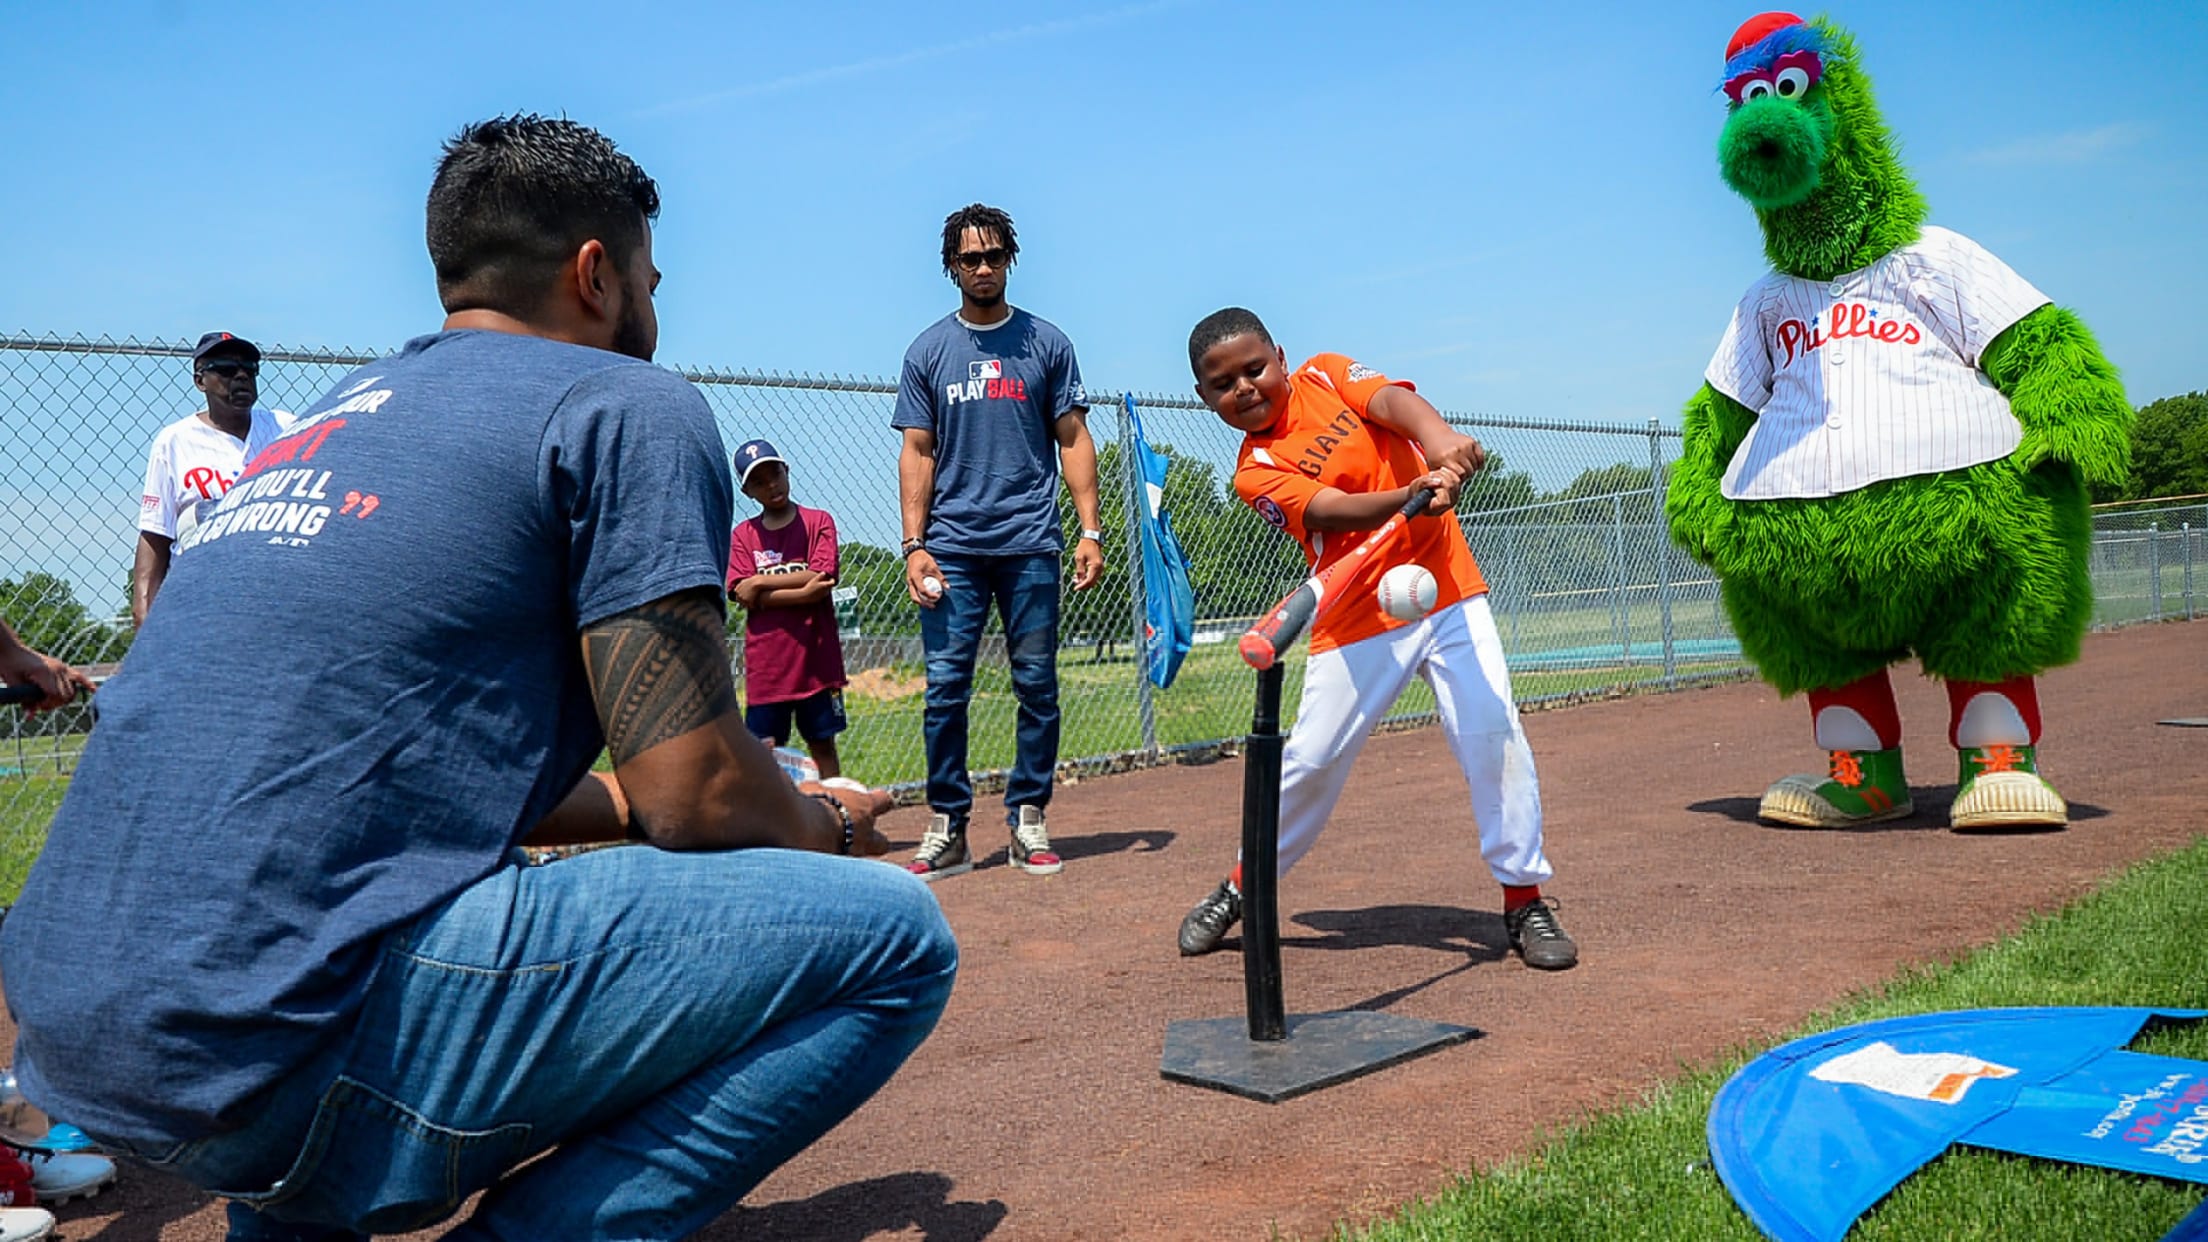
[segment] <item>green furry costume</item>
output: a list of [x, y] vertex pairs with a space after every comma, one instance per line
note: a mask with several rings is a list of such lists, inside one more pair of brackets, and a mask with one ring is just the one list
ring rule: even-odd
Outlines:
[[[1706, 382], [1685, 407], [1683, 455], [1671, 474], [1666, 509], [1673, 538], [1717, 573], [1728, 614], [1748, 656], [1782, 694], [1831, 692], [1883, 676], [1885, 667], [1914, 653], [1928, 674], [1957, 683], [2011, 683], [2076, 659], [2090, 612], [2088, 482], [2118, 482], [2128, 476], [2131, 411], [2116, 373], [2074, 313], [2045, 303], [2001, 331], [1974, 361], [2022, 429], [2013, 453], [1962, 468], [1883, 478], [1852, 490], [1805, 498], [1727, 499], [1724, 479], [1760, 415]], [[1722, 175], [1755, 208], [1771, 265], [1782, 275], [1841, 288], [1891, 254], [1924, 239], [1925, 204], [1897, 159], [1850, 36], [1827, 22], [1768, 13], [1742, 26], [1728, 55], [1732, 104], [1719, 146]], [[1826, 745], [1834, 760], [1833, 777], [1789, 777], [1766, 798], [1767, 819], [1829, 827], [1908, 813], [1896, 726], [1878, 729], [1880, 745]], [[2031, 698], [2029, 738], [1989, 768], [1966, 742], [1956, 821], [1977, 774], [2006, 767], [2036, 774], [2037, 705]], [[2061, 823], [2060, 800], [2048, 788], [2033, 810], [1977, 823]], [[1845, 773], [1872, 769], [1885, 793], [1866, 800]], [[1832, 361], [1796, 351], [1786, 345], [1787, 363], [1816, 367]], [[1771, 814], [1784, 785], [1798, 810]]]

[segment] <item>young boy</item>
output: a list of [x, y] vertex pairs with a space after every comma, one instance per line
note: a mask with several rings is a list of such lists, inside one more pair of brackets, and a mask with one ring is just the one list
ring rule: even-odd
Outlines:
[[793, 720], [824, 780], [841, 775], [835, 738], [847, 725], [842, 699], [846, 676], [831, 595], [838, 571], [837, 530], [829, 513], [790, 502], [788, 463], [767, 440], [752, 439], [733, 455], [741, 491], [761, 506], [761, 515], [741, 522], [732, 533], [727, 594], [747, 611], [744, 647], [744, 687], [747, 729], [773, 747], [789, 741]]
[[[1543, 853], [1541, 812], [1532, 754], [1520, 726], [1484, 583], [1451, 509], [1458, 487], [1485, 459], [1476, 441], [1452, 430], [1413, 388], [1336, 354], [1318, 354], [1293, 372], [1261, 321], [1247, 309], [1227, 308], [1204, 318], [1190, 334], [1189, 352], [1200, 398], [1244, 438], [1234, 477], [1236, 492], [1268, 523], [1299, 541], [1315, 569], [1339, 557], [1405, 505], [1420, 485], [1437, 489], [1427, 512], [1340, 590], [1340, 602], [1313, 626], [1300, 710], [1283, 752], [1278, 867], [1282, 876], [1313, 846], [1370, 731], [1416, 673], [1433, 687], [1443, 729], [1467, 779], [1483, 857], [1503, 889], [1504, 922], [1512, 947], [1531, 968], [1557, 970], [1575, 965], [1578, 952], [1538, 887], [1553, 873]], [[1182, 955], [1210, 953], [1241, 915], [1240, 866], [1185, 917], [1178, 937]], [[1415, 563], [1431, 571], [1437, 585], [1437, 605], [1419, 621], [1399, 622], [1379, 609], [1374, 588], [1387, 568]]]

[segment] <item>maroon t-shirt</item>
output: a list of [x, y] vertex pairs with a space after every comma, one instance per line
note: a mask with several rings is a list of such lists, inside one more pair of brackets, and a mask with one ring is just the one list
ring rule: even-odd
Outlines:
[[[846, 684], [846, 675], [832, 601], [824, 600], [811, 606], [757, 608], [747, 613], [744, 649], [745, 699], [748, 704], [797, 701]], [[758, 516], [741, 522], [733, 531], [728, 572], [728, 585], [762, 574], [810, 570], [829, 575], [838, 573], [837, 534], [833, 519], [824, 510], [795, 506], [797, 518], [777, 530], [769, 530]]]

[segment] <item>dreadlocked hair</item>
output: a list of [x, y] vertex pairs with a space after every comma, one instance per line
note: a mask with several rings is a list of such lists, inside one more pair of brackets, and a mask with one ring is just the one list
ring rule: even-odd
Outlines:
[[1001, 209], [974, 202], [946, 216], [942, 237], [942, 265], [946, 274], [952, 273], [963, 233], [968, 227], [986, 233], [993, 232], [1006, 252], [1008, 263], [1015, 261], [1020, 251], [1011, 217]]

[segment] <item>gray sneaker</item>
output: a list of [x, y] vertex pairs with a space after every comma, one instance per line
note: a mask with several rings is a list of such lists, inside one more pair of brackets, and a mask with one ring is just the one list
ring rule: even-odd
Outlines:
[[1056, 874], [1063, 869], [1063, 860], [1051, 847], [1042, 807], [1022, 806], [1017, 809], [1015, 822], [1011, 826], [1010, 863], [1029, 874], [1042, 875]]
[[928, 827], [914, 856], [906, 865], [906, 870], [927, 882], [971, 871], [973, 864], [963, 824], [954, 830], [950, 815], [938, 812], [932, 815]]
[[1517, 951], [1528, 967], [1545, 970], [1563, 970], [1574, 966], [1579, 958], [1576, 944], [1561, 928], [1554, 913], [1559, 903], [1550, 898], [1542, 898], [1505, 914], [1504, 921], [1512, 949]]
[[1214, 891], [1200, 902], [1185, 916], [1180, 928], [1178, 942], [1180, 953], [1184, 956], [1196, 956], [1210, 953], [1218, 948], [1228, 930], [1240, 921], [1242, 912], [1241, 895], [1230, 881], [1222, 881]]

